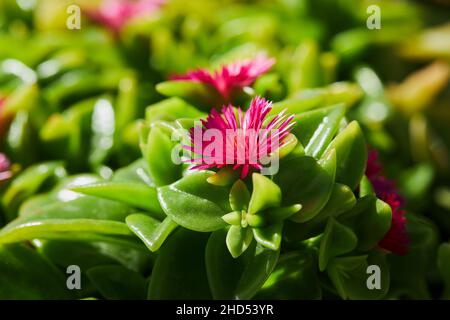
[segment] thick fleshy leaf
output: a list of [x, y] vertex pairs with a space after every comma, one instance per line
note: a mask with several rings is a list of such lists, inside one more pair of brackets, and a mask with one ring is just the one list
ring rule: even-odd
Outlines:
[[[390, 283], [390, 270], [385, 258], [385, 254], [380, 252], [373, 252], [369, 255], [342, 257], [334, 258], [329, 263], [327, 269], [327, 273], [329, 277], [342, 299], [350, 299], [354, 300], [365, 299], [381, 299], [389, 291]], [[378, 275], [380, 276], [380, 289], [375, 288], [369, 289], [370, 278], [373, 272], [368, 267], [373, 265], [378, 266], [380, 271]], [[378, 276], [374, 274], [372, 276]]]
[[312, 219], [326, 204], [330, 196], [333, 186], [333, 181], [327, 172], [318, 164], [314, 158], [306, 156], [295, 157], [283, 159], [280, 164], [280, 172], [275, 176], [274, 180], [281, 188], [283, 197], [282, 202], [283, 205], [301, 204], [302, 208], [298, 214], [294, 215], [291, 219], [296, 222], [305, 222]]
[[207, 110], [211, 108], [211, 107], [215, 107], [221, 104], [222, 98], [218, 92], [211, 86], [200, 82], [196, 82], [187, 80], [177, 80], [175, 81], [167, 81], [157, 84], [156, 89], [159, 93], [167, 96], [178, 97], [182, 98], [188, 102], [202, 107]]
[[355, 79], [364, 92], [365, 95], [363, 100], [356, 111], [357, 117], [363, 123], [369, 126], [379, 126], [389, 118], [392, 114], [392, 109], [384, 93], [384, 88], [382, 82], [374, 71], [370, 68], [366, 66], [362, 66], [357, 68], [354, 74]]
[[100, 98], [95, 105], [92, 114], [91, 127], [92, 133], [90, 151], [88, 158], [89, 162], [93, 168], [96, 168], [102, 164], [111, 153], [114, 145], [115, 121], [115, 112], [110, 99], [104, 98]]
[[17, 242], [39, 238], [40, 239], [78, 240], [89, 241], [101, 241], [121, 243], [142, 249], [142, 247], [123, 221], [131, 210], [128, 206], [112, 201], [89, 196], [84, 196], [63, 188], [56, 193], [58, 198], [51, 194], [47, 196], [40, 196], [38, 204], [27, 205], [27, 209], [23, 211], [21, 216], [10, 223], [0, 231], [0, 243]]
[[205, 249], [209, 234], [190, 231], [185, 229], [180, 229], [172, 235], [160, 250], [157, 260], [153, 269], [150, 281], [148, 295], [148, 299], [211, 299], [211, 294], [209, 288], [205, 263]]
[[7, 190], [2, 198], [2, 203], [8, 210], [10, 218], [14, 218], [17, 210], [22, 202], [37, 192], [44, 183], [47, 182], [53, 178], [55, 182], [66, 175], [66, 171], [60, 162], [48, 162], [46, 163], [38, 164], [28, 168], [18, 176]]
[[334, 183], [333, 190], [329, 200], [325, 206], [316, 217], [305, 223], [295, 223], [287, 221], [284, 227], [285, 229], [285, 237], [287, 241], [292, 242], [304, 240], [318, 235], [323, 232], [327, 221], [329, 217], [336, 217], [352, 208], [356, 202], [355, 196], [350, 188], [342, 184]]
[[403, 256], [399, 256], [394, 254], [389, 254], [388, 257], [392, 278], [392, 291], [397, 292], [401, 297], [405, 297], [413, 299], [431, 299], [432, 297], [428, 284], [429, 279], [428, 274], [436, 269], [436, 258], [437, 248], [439, 241], [439, 234], [437, 226], [430, 220], [422, 215], [418, 215], [407, 212], [406, 216], [407, 220], [407, 230], [410, 241], [407, 254]]
[[177, 180], [181, 177], [181, 172], [182, 170], [181, 165], [174, 163], [172, 159], [172, 152], [175, 145], [167, 134], [158, 126], [153, 126], [150, 130], [147, 141], [145, 141], [142, 147], [144, 156], [148, 164], [148, 171], [152, 179], [156, 186], [162, 186], [167, 185]]
[[117, 170], [112, 177], [112, 181], [117, 182], [140, 183], [145, 185], [154, 186], [154, 184], [148, 172], [147, 165], [145, 159], [141, 158], [127, 166]]
[[250, 194], [245, 184], [242, 180], [237, 180], [233, 185], [230, 191], [229, 200], [231, 209], [236, 211], [247, 210], [248, 205], [250, 200]]
[[363, 176], [359, 188], [359, 193], [360, 197], [369, 196], [376, 196], [375, 192], [371, 183], [367, 176]]
[[99, 242], [67, 241], [61, 240], [33, 240], [33, 244], [37, 249], [37, 251], [55, 264], [55, 265], [64, 269], [71, 265], [78, 265], [83, 273], [93, 267], [103, 265], [107, 265], [120, 264], [132, 270], [140, 273], [145, 272], [151, 268], [153, 259], [155, 258], [153, 254], [147, 250], [136, 250], [128, 246], [119, 245], [111, 243]]
[[310, 110], [324, 106], [332, 105], [340, 103], [344, 103], [347, 108], [360, 99], [362, 95], [362, 91], [358, 85], [352, 83], [342, 82], [337, 82], [323, 88], [305, 89], [296, 93], [291, 97], [287, 99], [274, 103], [270, 114], [276, 114], [281, 112], [282, 110], [287, 109], [287, 112], [293, 114], [298, 114]]
[[255, 298], [260, 299], [288, 300], [321, 299], [322, 293], [318, 274], [316, 257], [311, 251], [294, 251], [281, 255], [275, 268]]
[[337, 162], [336, 151], [333, 149], [328, 149], [321, 157], [318, 161], [318, 163], [328, 174], [333, 181], [334, 181], [336, 173], [336, 165], [337, 167], [336, 160]]
[[147, 291], [147, 281], [143, 276], [129, 269], [119, 265], [111, 265], [107, 266], [99, 266], [91, 268], [87, 272], [87, 276], [105, 299], [114, 300], [142, 300], [146, 299]]
[[253, 239], [253, 234], [251, 228], [243, 228], [240, 226], [232, 225], [227, 232], [226, 243], [228, 249], [233, 258], [237, 258], [243, 254], [247, 250], [251, 243]]
[[391, 225], [392, 217], [392, 211], [389, 205], [382, 201], [383, 200], [375, 199], [369, 209], [364, 212], [359, 216], [355, 230], [358, 236], [358, 248], [362, 250], [368, 250], [376, 246], [378, 243], [388, 231]]
[[308, 143], [305, 147], [305, 152], [306, 154], [317, 158], [321, 156], [324, 151], [328, 146], [333, 137], [336, 133], [343, 118], [345, 114], [346, 110], [345, 106], [341, 104], [332, 109], [329, 114], [324, 117], [314, 132], [311, 138]]
[[[30, 112], [26, 111], [19, 111], [15, 116], [10, 125], [11, 130], [8, 131], [6, 138], [6, 149], [8, 154], [14, 156], [15, 161], [28, 165], [37, 162], [37, 152], [39, 149], [36, 142], [37, 138], [35, 135]], [[0, 111], [0, 139], [3, 139], [3, 132], [5, 128], [5, 117]]]
[[443, 299], [450, 299], [450, 244], [446, 243], [442, 243], [439, 247], [438, 251], [437, 264], [439, 271], [444, 283], [444, 290], [442, 296]]
[[337, 156], [336, 181], [337, 182], [345, 184], [354, 190], [360, 182], [364, 174], [367, 160], [367, 149], [365, 139], [360, 127], [357, 122], [353, 121], [342, 131], [337, 136], [331, 143], [328, 148], [335, 148]]
[[206, 252], [206, 262], [209, 284], [214, 299], [251, 299], [259, 290], [269, 276], [276, 264], [280, 252], [264, 249], [254, 242], [239, 258], [232, 258], [225, 244], [226, 230], [222, 229], [212, 233], [208, 241]]
[[341, 104], [333, 106], [326, 107], [297, 114], [294, 119], [295, 125], [291, 131], [297, 138], [303, 146], [307, 146], [313, 138], [317, 141], [310, 146], [310, 154], [312, 154], [313, 145], [318, 146], [317, 150], [319, 151], [328, 145], [320, 143], [320, 139], [314, 137], [322, 134], [325, 136], [325, 140], [329, 143], [331, 131], [335, 131], [331, 134], [331, 138], [336, 131], [333, 124], [330, 128], [327, 121], [334, 119], [339, 125], [340, 119], [345, 111], [345, 109]]
[[258, 173], [252, 173], [253, 190], [248, 209], [248, 214], [253, 214], [264, 210], [268, 208], [275, 207], [279, 207], [282, 198], [280, 187], [270, 179]]
[[127, 216], [126, 223], [131, 230], [137, 235], [152, 252], [154, 252], [158, 250], [166, 239], [178, 225], [171, 219], [167, 217], [161, 222], [145, 214], [134, 214]]
[[317, 43], [311, 40], [304, 40], [296, 49], [292, 58], [292, 66], [289, 73], [288, 82], [289, 91], [291, 94], [301, 89], [319, 87], [322, 83], [322, 71], [319, 62], [319, 49]]
[[283, 222], [279, 222], [269, 226], [258, 228], [252, 228], [254, 237], [257, 242], [262, 246], [271, 250], [279, 250], [281, 242], [282, 236]]
[[190, 174], [178, 181], [168, 186], [158, 188], [158, 197], [162, 207], [168, 216], [178, 224], [188, 229], [196, 231], [205, 232], [217, 230], [226, 226], [226, 223], [220, 217], [231, 211], [228, 198], [230, 188], [212, 185], [206, 181], [213, 173], [208, 171], [199, 171]]
[[122, 202], [136, 208], [149, 210], [151, 215], [153, 215], [159, 219], [164, 219], [165, 215], [158, 201], [156, 188], [140, 183], [112, 182], [101, 182], [93, 184], [80, 186], [72, 188], [73, 191], [89, 195]]
[[9, 245], [0, 245], [0, 273], [3, 275], [0, 278], [0, 297], [2, 300], [9, 299], [70, 299], [76, 298], [75, 293], [67, 289], [65, 276], [52, 264], [33, 249], [21, 244], [13, 244]]
[[321, 239], [319, 251], [319, 270], [324, 271], [326, 267], [329, 260], [337, 256], [350, 252], [356, 248], [357, 243], [358, 239], [354, 233], [351, 229], [335, 220], [332, 216], [328, 220], [324, 233]]
[[274, 103], [270, 114], [276, 114], [281, 112], [282, 110], [287, 109], [288, 112], [292, 114], [298, 114], [318, 107], [322, 104], [324, 100], [325, 92], [323, 89], [306, 89], [301, 91], [293, 97]]
[[175, 97], [173, 98], [167, 99], [151, 105], [146, 109], [146, 118], [150, 123], [153, 122], [162, 120], [167, 121], [174, 121], [181, 118], [199, 118], [205, 115], [191, 105], [187, 103], [181, 99]]

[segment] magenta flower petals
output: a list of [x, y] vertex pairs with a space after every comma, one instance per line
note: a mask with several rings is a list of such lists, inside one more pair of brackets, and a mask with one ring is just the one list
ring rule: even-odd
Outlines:
[[10, 171], [10, 163], [7, 157], [2, 153], [0, 153], [0, 182], [7, 180], [12, 177], [12, 171]]
[[93, 10], [87, 10], [87, 13], [90, 18], [106, 26], [113, 31], [116, 32], [120, 31], [124, 25], [134, 18], [147, 15], [152, 14], [160, 8], [164, 4], [165, 0], [104, 0], [100, 6]]
[[229, 102], [231, 98], [232, 94], [235, 89], [242, 89], [243, 87], [251, 85], [259, 76], [267, 72], [275, 63], [275, 59], [266, 57], [261, 55], [252, 60], [237, 61], [237, 62], [230, 64], [221, 66], [218, 70], [211, 72], [206, 69], [202, 69], [191, 71], [184, 75], [173, 76], [171, 80], [190, 80], [195, 82], [199, 82], [210, 85], [218, 91], [225, 101]]
[[283, 145], [283, 140], [289, 133], [293, 124], [293, 117], [282, 114], [277, 115], [266, 125], [267, 116], [271, 109], [271, 103], [260, 97], [256, 97], [251, 101], [249, 110], [244, 113], [239, 107], [237, 111], [230, 105], [222, 107], [221, 114], [213, 108], [206, 120], [202, 120], [202, 125], [193, 127], [190, 132], [191, 146], [183, 146], [196, 155], [187, 161], [196, 165], [191, 169], [200, 169], [221, 168], [228, 165], [234, 170], [241, 170], [241, 178], [245, 178], [252, 170], [260, 171], [264, 166], [263, 160], [269, 157]]
[[382, 168], [377, 159], [378, 158], [377, 151], [371, 150], [368, 157], [368, 162], [366, 170], [366, 174], [373, 186], [377, 197], [389, 204], [392, 210], [392, 220], [390, 229], [378, 244], [383, 249], [399, 255], [405, 255], [408, 250], [408, 246], [410, 242], [406, 229], [406, 223], [405, 210], [402, 210], [403, 200], [396, 190], [395, 182], [386, 178], [380, 174]]

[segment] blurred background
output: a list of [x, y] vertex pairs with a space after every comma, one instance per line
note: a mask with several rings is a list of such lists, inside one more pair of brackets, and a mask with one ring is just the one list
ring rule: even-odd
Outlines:
[[[315, 89], [344, 95], [353, 105], [349, 116], [362, 124], [369, 146], [378, 150], [387, 175], [396, 180], [408, 210], [427, 223], [430, 228], [413, 231], [421, 263], [410, 263], [418, 257], [393, 261], [392, 278], [400, 282], [398, 293], [394, 282], [392, 295], [419, 298], [436, 297], [442, 289], [442, 278], [449, 285], [450, 279], [438, 271], [443, 259], [449, 259], [449, 252], [439, 248], [450, 236], [450, 1], [342, 0], [290, 0], [262, 1], [200, 0], [190, 1], [168, 0], [151, 13], [136, 16], [118, 29], [112, 28], [90, 14], [102, 1], [76, 0], [0, 0], [0, 151], [8, 155], [15, 175], [33, 165], [54, 160], [48, 174], [35, 180], [31, 194], [43, 191], [57, 175], [93, 172], [107, 179], [115, 169], [130, 164], [139, 157], [139, 126], [147, 107], [163, 99], [154, 86], [171, 76], [197, 67], [212, 67], [263, 52], [277, 60], [275, 67], [255, 83], [254, 91], [276, 101], [288, 99], [314, 104]], [[12, 219], [25, 198], [4, 196], [2, 200], [3, 223]], [[66, 9], [75, 3], [81, 10], [80, 28], [69, 30], [67, 23], [73, 12]], [[379, 8], [380, 28], [368, 29], [368, 20], [375, 12], [367, 10], [372, 4]], [[5, 181], [1, 187], [4, 193], [8, 186]]]

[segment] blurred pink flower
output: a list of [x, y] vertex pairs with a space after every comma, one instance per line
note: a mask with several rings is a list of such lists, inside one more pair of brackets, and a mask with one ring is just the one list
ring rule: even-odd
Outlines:
[[254, 59], [239, 61], [226, 65], [222, 65], [219, 69], [212, 72], [206, 69], [201, 69], [190, 71], [184, 75], [177, 75], [170, 78], [173, 80], [190, 80], [195, 82], [199, 82], [211, 85], [213, 87], [219, 92], [226, 102], [230, 102], [231, 96], [234, 89], [242, 89], [243, 87], [251, 85], [260, 75], [266, 73], [275, 63], [275, 59], [260, 55]]
[[10, 170], [10, 163], [7, 157], [2, 153], [0, 153], [0, 182], [4, 181], [12, 177], [12, 173]]
[[202, 120], [202, 126], [194, 126], [190, 132], [191, 146], [183, 146], [201, 158], [190, 159], [188, 162], [197, 164], [192, 169], [220, 168], [227, 165], [231, 166], [233, 170], [242, 169], [240, 178], [245, 178], [252, 168], [259, 171], [263, 168], [262, 159], [277, 151], [284, 143], [284, 139], [289, 133], [291, 128], [294, 124], [292, 120], [294, 116], [284, 115], [284, 111], [273, 117], [266, 125], [267, 116], [271, 109], [271, 103], [260, 97], [255, 97], [251, 102], [248, 110], [244, 113], [240, 107], [236, 110], [230, 105], [222, 107], [222, 114], [213, 108], [206, 120]]
[[92, 9], [87, 9], [87, 15], [92, 19], [103, 24], [115, 32], [120, 31], [125, 24], [130, 20], [136, 17], [148, 15], [153, 13], [159, 9], [164, 4], [165, 0], [103, 0], [98, 8]]
[[378, 244], [381, 248], [399, 255], [403, 255], [407, 253], [408, 246], [410, 241], [406, 229], [406, 223], [405, 210], [402, 210], [403, 200], [396, 190], [395, 182], [384, 177], [381, 173], [382, 168], [378, 161], [378, 153], [374, 150], [369, 151], [368, 162], [366, 170], [366, 174], [373, 186], [377, 197], [389, 204], [392, 210], [392, 219], [391, 226], [388, 232]]

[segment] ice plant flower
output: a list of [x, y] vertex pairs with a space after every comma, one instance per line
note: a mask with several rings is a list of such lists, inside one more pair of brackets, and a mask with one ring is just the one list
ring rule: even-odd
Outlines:
[[12, 174], [12, 173], [10, 170], [10, 163], [7, 157], [2, 153], [0, 153], [0, 183], [11, 178]]
[[220, 168], [228, 166], [235, 170], [242, 170], [240, 175], [243, 180], [251, 170], [261, 171], [264, 165], [268, 164], [268, 159], [285, 144], [286, 138], [295, 122], [292, 122], [294, 116], [285, 115], [284, 111], [272, 118], [267, 117], [272, 107], [271, 103], [260, 97], [256, 97], [251, 101], [249, 109], [245, 112], [240, 108], [235, 109], [232, 105], [222, 107], [221, 113], [213, 109], [206, 119], [201, 121], [201, 125], [194, 126], [190, 131], [191, 146], [182, 146], [194, 154], [194, 158], [187, 161], [196, 164], [192, 169], [199, 169]]
[[392, 219], [391, 226], [388, 232], [378, 244], [383, 249], [399, 255], [403, 255], [407, 253], [409, 238], [406, 229], [406, 223], [405, 210], [402, 209], [403, 200], [396, 190], [394, 181], [388, 179], [381, 174], [382, 167], [377, 161], [378, 156], [376, 151], [370, 150], [368, 158], [368, 162], [366, 170], [366, 175], [372, 184], [378, 198], [389, 204], [392, 210]]
[[134, 18], [151, 14], [158, 10], [165, 1], [163, 0], [103, 0], [98, 8], [86, 10], [87, 14], [91, 19], [100, 23], [106, 26], [114, 32], [119, 32], [127, 22]]
[[234, 91], [250, 85], [261, 75], [267, 72], [275, 63], [275, 59], [265, 57], [264, 55], [260, 55], [253, 59], [249, 59], [235, 62], [227, 65], [223, 65], [216, 70], [212, 72], [206, 69], [201, 69], [190, 71], [184, 75], [177, 75], [172, 77], [172, 80], [190, 80], [194, 82], [200, 82], [212, 86], [223, 97], [224, 101], [229, 102]]

